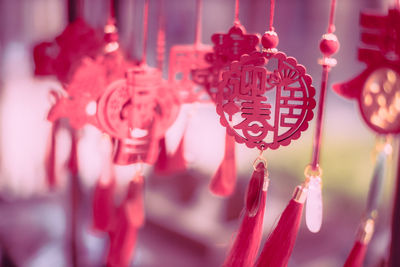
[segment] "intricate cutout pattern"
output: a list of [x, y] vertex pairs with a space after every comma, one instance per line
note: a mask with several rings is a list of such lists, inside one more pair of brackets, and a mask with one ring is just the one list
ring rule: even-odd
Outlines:
[[287, 56], [283, 53], [267, 53], [255, 52], [250, 55], [243, 55], [240, 60], [232, 63], [229, 70], [222, 73], [222, 81], [218, 84], [217, 105], [217, 113], [221, 116], [220, 121], [227, 129], [228, 133], [234, 136], [237, 142], [244, 143], [250, 148], [257, 147], [261, 149], [276, 149], [280, 146], [290, 144], [291, 140], [300, 138], [300, 133], [308, 128], [308, 123], [313, 117], [314, 100], [315, 90], [311, 84], [313, 79], [305, 73], [305, 68], [297, 63], [296, 59]]

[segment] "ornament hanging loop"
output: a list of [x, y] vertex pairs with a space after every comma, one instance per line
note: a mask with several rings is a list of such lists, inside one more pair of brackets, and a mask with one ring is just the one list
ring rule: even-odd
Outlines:
[[[304, 174], [306, 178], [306, 180], [309, 180], [310, 177], [321, 177], [322, 175], [322, 167], [321, 169], [318, 163], [314, 168], [310, 163], [309, 165], [307, 165], [304, 171]], [[306, 182], [307, 184], [307, 181]]]
[[262, 146], [262, 150], [261, 148], [258, 156], [253, 163], [253, 168], [256, 172], [258, 163], [262, 162], [264, 165], [265, 169], [267, 169], [268, 163], [266, 159], [263, 155], [264, 150], [265, 152], [264, 146]]

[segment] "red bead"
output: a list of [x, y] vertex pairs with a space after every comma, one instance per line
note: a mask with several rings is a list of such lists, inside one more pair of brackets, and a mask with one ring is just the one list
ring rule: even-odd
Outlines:
[[279, 39], [277, 33], [273, 31], [266, 31], [262, 37], [261, 41], [264, 48], [267, 49], [271, 49], [276, 48], [279, 42]]
[[330, 33], [328, 34], [324, 34], [320, 43], [320, 49], [322, 53], [325, 57], [329, 57], [337, 52], [340, 46], [340, 44], [335, 34]]

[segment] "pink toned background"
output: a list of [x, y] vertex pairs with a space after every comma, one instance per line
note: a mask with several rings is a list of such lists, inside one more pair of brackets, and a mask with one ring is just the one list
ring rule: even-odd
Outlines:
[[[32, 47], [39, 42], [52, 40], [67, 24], [66, 4], [61, 0], [0, 0], [0, 251], [3, 266], [39, 267], [54, 266], [70, 266], [69, 236], [68, 175], [61, 169], [68, 155], [69, 146], [67, 133], [60, 133], [58, 157], [61, 176], [60, 187], [54, 192], [48, 192], [44, 176], [44, 155], [50, 124], [45, 119], [49, 107], [48, 90], [62, 88], [55, 78], [38, 78], [33, 76]], [[208, 183], [223, 156], [223, 131], [212, 104], [200, 104], [194, 107], [185, 106], [177, 121], [168, 133], [168, 148], [172, 150], [178, 145], [177, 141], [182, 132], [185, 119], [191, 112], [187, 135], [189, 171], [167, 177], [158, 177], [152, 174], [151, 167], [146, 167], [146, 202], [147, 224], [140, 232], [133, 266], [150, 267], [219, 266], [223, 260], [238, 224], [237, 218], [243, 206], [243, 194], [251, 173], [252, 163], [258, 152], [237, 144], [238, 185], [235, 195], [227, 199], [216, 198], [208, 190]], [[375, 136], [362, 122], [355, 103], [346, 101], [337, 96], [329, 89], [327, 97], [327, 111], [321, 164], [323, 168], [324, 220], [321, 231], [316, 234], [309, 233], [303, 222], [289, 267], [330, 267], [341, 266], [350, 250], [364, 206], [373, 165], [371, 157]], [[320, 36], [326, 32], [330, 0], [277, 0], [276, 4], [275, 27], [280, 39], [278, 48], [305, 65], [318, 92], [321, 72], [321, 67], [316, 62], [321, 55], [318, 47]], [[86, 127], [79, 148], [81, 174], [78, 257], [79, 266], [102, 266], [107, 238], [91, 231], [91, 194], [100, 169], [101, 159], [98, 152], [100, 134], [94, 128]], [[268, 151], [266, 155], [269, 161], [271, 179], [264, 225], [265, 238], [289, 199], [294, 187], [302, 182], [304, 169], [311, 157], [311, 142], [314, 127], [314, 123], [300, 140], [277, 151]], [[342, 45], [337, 55], [338, 65], [331, 71], [330, 82], [344, 81], [359, 73], [364, 66], [355, 59], [359, 39], [358, 17], [361, 9], [375, 9], [385, 13], [390, 1], [337, 0], [336, 33]], [[172, 45], [194, 43], [195, 0], [165, 0], [167, 51]], [[141, 47], [142, 1], [120, 0], [117, 12], [121, 43], [131, 57], [140, 58]], [[366, 257], [365, 266], [375, 266], [386, 256], [389, 239], [393, 177], [391, 168], [388, 173], [375, 234]], [[215, 32], [226, 32], [233, 24], [234, 0], [203, 0], [203, 42], [210, 45], [210, 36]], [[240, 20], [249, 32], [263, 33], [267, 27], [267, 0], [241, 0]], [[94, 27], [100, 31], [106, 20], [107, 1], [86, 0], [84, 17]], [[155, 67], [155, 48], [159, 0], [150, 0], [148, 64]], [[121, 196], [134, 167], [119, 167], [118, 172], [118, 187]]]

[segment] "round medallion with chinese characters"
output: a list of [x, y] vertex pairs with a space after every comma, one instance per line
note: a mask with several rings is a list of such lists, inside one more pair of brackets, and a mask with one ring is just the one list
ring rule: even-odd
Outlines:
[[313, 117], [313, 109], [316, 104], [314, 97], [315, 93], [311, 76], [307, 75], [305, 67], [298, 64], [295, 58], [287, 57], [284, 53], [255, 52], [249, 55], [242, 55], [239, 61], [235, 61], [230, 64], [230, 69], [222, 73], [222, 81], [218, 84], [217, 105], [217, 112], [220, 116], [220, 122], [227, 130], [228, 134], [233, 135], [238, 143], [244, 143], [251, 148], [257, 147], [262, 150], [267, 149], [276, 149], [281, 146], [289, 145], [291, 141], [299, 138], [302, 132], [308, 128], [309, 122]]

